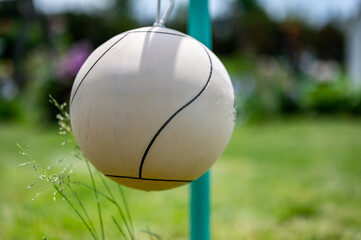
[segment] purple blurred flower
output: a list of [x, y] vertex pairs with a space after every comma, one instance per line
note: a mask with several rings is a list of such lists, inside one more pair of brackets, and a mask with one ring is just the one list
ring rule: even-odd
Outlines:
[[61, 79], [72, 78], [74, 78], [78, 72], [85, 61], [92, 51], [92, 48], [90, 43], [84, 40], [82, 40], [72, 45], [69, 51], [63, 59], [61, 60], [60, 65], [59, 74]]

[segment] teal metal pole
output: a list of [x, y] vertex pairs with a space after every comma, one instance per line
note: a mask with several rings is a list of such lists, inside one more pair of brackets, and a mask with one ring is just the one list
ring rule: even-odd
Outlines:
[[210, 173], [209, 171], [202, 176], [202, 177], [195, 181], [191, 185], [191, 195], [190, 199], [191, 203], [190, 213], [191, 217], [190, 222], [190, 240], [210, 240], [210, 180]]
[[[210, 172], [207, 172], [200, 178], [191, 184], [190, 199], [190, 240], [210, 240], [211, 237], [210, 232]], [[188, 26], [188, 34], [195, 38], [211, 49], [212, 47], [211, 22], [210, 18], [208, 0], [190, 0]]]

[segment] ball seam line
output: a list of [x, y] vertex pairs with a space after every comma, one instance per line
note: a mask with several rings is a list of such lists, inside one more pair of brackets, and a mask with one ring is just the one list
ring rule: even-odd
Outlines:
[[[77, 87], [70, 101], [70, 105], [72, 105], [72, 103], [74, 100], [75, 96], [78, 91], [78, 90], [86, 77], [93, 68], [106, 53], [117, 44], [117, 43], [128, 35], [134, 33], [157, 33], [162, 34], [171, 35], [188, 38], [193, 39], [197, 41], [197, 40], [189, 36], [180, 34], [164, 32], [150, 31], [133, 31], [135, 32], [128, 31], [130, 32], [125, 32], [125, 35], [118, 40], [107, 49], [94, 63], [89, 69]], [[204, 48], [203, 44], [200, 43]]]
[[182, 180], [166, 179], [162, 179], [146, 178], [132, 177], [128, 176], [124, 176], [114, 175], [106, 174], [104, 175], [108, 177], [119, 178], [131, 179], [138, 180], [153, 181], [157, 181], [174, 182], [191, 182], [194, 180]]
[[178, 36], [192, 39], [197, 40], [189, 36], [181, 34], [167, 32], [151, 31], [131, 31], [126, 33], [129, 33], [127, 34], [140, 33], [157, 33], [161, 34], [170, 35]]
[[204, 46], [203, 44], [200, 44], [206, 52], [208, 56], [210, 63], [210, 71], [208, 79], [206, 83], [199, 93], [193, 98], [183, 106], [179, 109], [172, 115], [171, 115], [168, 119], [160, 128], [153, 137], [147, 147], [143, 155], [141, 163], [139, 169], [139, 179], [142, 179], [142, 174], [144, 163], [149, 151], [156, 139], [160, 134], [162, 131], [176, 115], [182, 111], [196, 100], [205, 90], [208, 86], [213, 72], [213, 63], [210, 55], [207, 50]]
[[75, 96], [79, 89], [79, 88], [82, 84], [84, 80], [87, 76], [89, 73], [100, 60], [107, 52], [111, 49], [121, 40], [125, 38], [125, 37], [129, 34], [127, 33], [119, 39], [114, 43], [99, 57], [93, 64], [89, 69], [80, 82], [75, 91], [70, 102], [70, 105], [72, 105], [72, 103], [74, 100]]

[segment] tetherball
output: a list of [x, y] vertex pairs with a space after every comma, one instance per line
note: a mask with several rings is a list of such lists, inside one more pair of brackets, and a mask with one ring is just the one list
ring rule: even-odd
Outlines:
[[169, 189], [194, 181], [206, 172], [222, 154], [232, 134], [235, 118], [233, 87], [226, 69], [218, 58], [200, 42], [189, 36], [177, 31], [161, 27], [145, 27], [122, 33], [110, 39], [93, 52], [82, 66], [73, 84], [70, 101], [70, 118], [73, 131], [78, 144], [83, 153], [98, 170], [113, 180], [126, 186], [147, 191]]

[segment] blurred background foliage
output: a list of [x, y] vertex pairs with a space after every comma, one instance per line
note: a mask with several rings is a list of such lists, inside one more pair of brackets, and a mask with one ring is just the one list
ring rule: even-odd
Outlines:
[[[321, 26], [312, 25], [295, 17], [288, 17], [281, 21], [271, 18], [257, 0], [238, 0], [232, 2], [227, 14], [221, 14], [213, 18], [213, 31], [214, 51], [226, 65], [234, 84], [240, 121], [263, 120], [293, 114], [307, 114], [315, 115], [324, 114], [357, 116], [361, 114], [361, 103], [360, 90], [351, 85], [346, 72], [344, 23], [333, 20]], [[1, 0], [0, 5], [0, 119], [8, 121], [53, 122], [56, 110], [48, 102], [48, 94], [52, 95], [61, 102], [67, 102], [72, 84], [78, 70], [91, 51], [116, 34], [135, 28], [152, 24], [152, 19], [139, 18], [134, 10], [134, 4], [128, 0], [113, 1], [109, 6], [92, 12], [82, 11], [71, 11], [63, 13], [44, 13], [36, 8], [33, 0]], [[167, 26], [185, 32], [187, 28], [187, 7], [183, 5], [177, 8]]]

